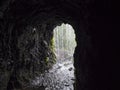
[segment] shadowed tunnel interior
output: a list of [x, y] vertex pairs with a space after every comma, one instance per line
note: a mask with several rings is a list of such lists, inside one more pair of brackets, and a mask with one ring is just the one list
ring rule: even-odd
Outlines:
[[114, 64], [113, 58], [116, 59], [116, 49], [113, 49], [113, 42], [115, 42], [113, 38], [114, 36], [112, 30], [112, 21], [111, 2], [107, 0], [0, 0], [0, 90], [45, 90], [44, 87], [31, 87], [30, 82], [36, 77], [43, 73], [54, 65], [56, 57], [53, 51], [53, 45], [52, 41], [54, 28], [62, 23], [67, 23], [71, 25], [75, 31], [77, 45], [75, 49], [74, 56], [74, 60], [75, 74], [76, 80], [74, 86], [74, 90], [108, 90], [112, 89], [113, 84], [113, 80], [115, 80], [115, 76], [113, 79], [113, 72], [116, 67], [115, 62]]

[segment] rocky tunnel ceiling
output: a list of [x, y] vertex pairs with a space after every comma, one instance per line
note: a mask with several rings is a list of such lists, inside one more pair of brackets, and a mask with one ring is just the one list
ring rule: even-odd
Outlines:
[[[8, 0], [1, 2], [1, 8], [0, 13], [1, 11], [1, 17], [2, 17], [4, 12], [8, 13], [6, 14], [5, 15], [7, 19], [11, 19], [17, 21], [19, 20], [19, 22], [21, 21], [26, 22], [24, 21], [28, 22], [32, 22], [33, 21], [34, 23], [39, 20], [36, 19], [41, 19], [38, 17], [42, 17], [45, 18], [46, 16], [50, 18], [51, 17], [61, 17], [74, 18], [79, 19], [80, 17], [81, 16], [87, 12], [84, 10], [87, 10], [87, 4], [91, 1], [87, 0], [83, 1], [75, 0], [76, 1], [72, 0], [59, 0], [55, 1], [53, 0], [49, 1], [45, 0], [33, 0], [29, 1], [23, 0], [25, 1], [21, 0], [18, 1], [14, 0], [13, 1], [11, 0], [6, 1]], [[35, 20], [30, 20], [33, 19]]]
[[[53, 53], [51, 49], [52, 42], [51, 41], [53, 34], [53, 30], [57, 25], [61, 25], [61, 23], [68, 23], [73, 26], [76, 36], [77, 46], [74, 55], [75, 60], [74, 65], [76, 69], [75, 73], [76, 77], [75, 90], [107, 90], [111, 88], [112, 84], [111, 75], [110, 76], [111, 70], [112, 61], [111, 59], [113, 55], [112, 50], [111, 32], [110, 32], [112, 24], [111, 17], [111, 3], [106, 0], [98, 0], [100, 1], [94, 0], [28, 0], [0, 0], [0, 76], [1, 74], [0, 83], [0, 90], [13, 90], [17, 88], [21, 88], [25, 82], [24, 78], [28, 81], [32, 79], [33, 67], [36, 74], [40, 70], [39, 66], [42, 65], [36, 60], [42, 56], [41, 60], [46, 60], [50, 57], [50, 60], [55, 58]], [[46, 63], [42, 63], [43, 67], [46, 66]], [[31, 76], [27, 75], [31, 72]], [[54, 63], [54, 60], [49, 62]], [[13, 84], [10, 83], [13, 79]], [[38, 55], [39, 52], [41, 56]], [[31, 61], [34, 59], [35, 61]], [[32, 65], [32, 63], [36, 65]], [[51, 66], [51, 64], [47, 66]]]

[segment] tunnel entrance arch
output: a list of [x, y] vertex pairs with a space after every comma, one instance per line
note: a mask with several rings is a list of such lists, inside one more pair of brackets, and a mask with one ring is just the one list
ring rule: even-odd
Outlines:
[[[30, 2], [19, 0], [21, 1], [15, 1], [5, 5], [1, 5], [6, 7], [6, 9], [4, 8], [3, 12], [1, 19], [1, 35], [2, 37], [1, 42], [3, 45], [1, 44], [2, 52], [1, 56], [3, 56], [0, 61], [4, 62], [2, 65], [4, 69], [5, 73], [2, 74], [1, 77], [4, 77], [7, 70], [5, 69], [10, 66], [9, 65], [9, 61], [10, 61], [10, 65], [12, 65], [12, 67], [17, 67], [15, 68], [14, 68], [18, 76], [15, 77], [19, 77], [20, 74], [25, 75], [24, 73], [28, 73], [30, 72], [32, 76], [33, 74], [32, 69], [36, 71], [39, 71], [38, 67], [39, 66], [39, 61], [46, 60], [46, 61], [50, 61], [52, 57], [50, 59], [50, 56], [52, 56], [51, 48], [49, 48], [49, 42], [51, 39], [51, 35], [52, 30], [47, 29], [46, 30], [47, 23], [51, 23], [51, 21], [56, 24], [59, 20], [54, 22], [54, 18], [61, 19], [67, 22], [72, 23], [76, 31], [76, 35], [77, 47], [74, 55], [75, 59], [75, 63], [74, 65], [76, 69], [76, 82], [77, 80], [76, 86], [78, 90], [81, 89], [85, 89], [94, 88], [96, 84], [95, 85], [96, 81], [98, 85], [97, 87], [101, 86], [98, 82], [105, 79], [104, 75], [99, 79], [99, 75], [107, 69], [106, 66], [108, 64], [104, 64], [102, 65], [106, 65], [101, 68], [102, 63], [104, 58], [106, 57], [106, 53], [103, 53], [105, 48], [103, 43], [104, 43], [108, 34], [104, 34], [102, 38], [101, 39], [102, 30], [106, 29], [108, 25], [103, 25], [107, 23], [105, 17], [101, 15], [96, 15], [96, 8], [95, 8], [97, 5], [97, 9], [100, 9], [98, 3], [94, 2], [89, 2], [90, 0], [88, 2], [84, 1], [79, 2], [78, 0], [72, 1], [74, 0], [63, 2], [64, 0], [53, 2], [55, 1], [44, 0], [40, 0], [37, 4], [36, 0], [35, 3], [31, 2], [33, 0], [30, 0]], [[37, 29], [32, 31], [31, 27], [26, 30], [24, 27], [26, 25], [35, 26], [34, 25], [38, 24], [43, 25], [43, 27], [38, 30]], [[7, 85], [9, 79], [9, 75], [4, 78], [8, 77], [8, 79], [1, 79], [0, 83], [1, 82], [6, 85]], [[29, 77], [28, 76], [28, 81], [33, 78]], [[29, 68], [26, 68], [26, 67], [28, 63]], [[50, 25], [49, 29], [51, 29], [52, 25]], [[4, 63], [8, 63], [8, 65], [4, 65]], [[68, 20], [68, 18], [72, 19], [73, 20]], [[19, 66], [23, 65], [23, 67], [22, 68]], [[8, 4], [8, 11], [7, 9], [7, 5]], [[95, 6], [95, 7], [90, 7], [92, 6], [90, 5]], [[11, 53], [9, 55], [9, 52], [13, 52]], [[6, 81], [5, 83], [1, 81]], [[29, 32], [25, 32], [23, 31], [28, 31]], [[20, 29], [22, 26], [23, 28], [21, 29]], [[103, 62], [107, 63], [107, 61]], [[105, 20], [105, 23], [101, 23], [104, 22]], [[102, 8], [103, 9], [107, 7]], [[21, 62], [19, 63], [16, 62]], [[46, 67], [46, 62], [45, 65]], [[103, 68], [105, 67], [106, 69]]]
[[64, 61], [65, 58], [69, 58], [73, 59], [73, 55], [75, 50], [76, 44], [75, 38], [76, 38], [73, 27], [69, 24], [65, 24], [63, 22], [60, 26], [56, 26], [53, 31], [53, 40], [54, 44], [53, 42], [54, 47], [54, 51], [56, 55], [58, 61], [58, 59], [63, 59]]
[[75, 32], [73, 28], [70, 24], [66, 24], [62, 23], [60, 25], [55, 27], [53, 31], [53, 42], [54, 52], [56, 56], [56, 64], [59, 68], [57, 69], [58, 73], [61, 72], [61, 74], [57, 74], [59, 75], [57, 76], [62, 78], [60, 79], [64, 79], [60, 81], [64, 83], [65, 81], [68, 86], [67, 87], [63, 85], [61, 90], [63, 89], [64, 90], [64, 89], [67, 90], [74, 90], [75, 77], [74, 72], [75, 74], [74, 61], [74, 57], [73, 57], [76, 45], [75, 37], [76, 38]]

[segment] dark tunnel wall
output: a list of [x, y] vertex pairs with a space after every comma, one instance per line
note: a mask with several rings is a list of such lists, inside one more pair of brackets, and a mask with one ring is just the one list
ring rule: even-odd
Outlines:
[[[111, 6], [111, 2], [107, 0], [98, 0], [100, 1], [94, 0], [28, 0], [30, 1], [24, 0], [1, 0], [0, 3], [0, 59], [0, 90], [6, 90], [7, 87], [10, 87], [9, 84], [11, 79], [15, 79], [15, 87], [10, 88], [18, 88], [22, 88], [22, 82], [26, 82], [22, 79], [21, 81], [20, 73], [25, 72], [29, 72], [33, 73], [30, 69], [34, 65], [30, 65], [29, 69], [25, 69], [27, 68], [23, 59], [23, 63], [21, 59], [21, 55], [25, 57], [22, 58], [27, 58], [27, 57], [31, 58], [31, 51], [36, 51], [32, 53], [35, 58], [39, 58], [38, 53], [41, 53], [41, 55], [48, 55], [40, 60], [45, 60], [46, 57], [55, 58], [50, 47], [51, 43], [52, 36], [53, 30], [55, 26], [62, 23], [62, 22], [71, 24], [75, 30], [76, 36], [77, 46], [75, 50], [74, 56], [75, 62], [74, 60], [74, 65], [76, 69], [75, 73], [76, 75], [76, 82], [75, 86], [76, 90], [107, 90], [112, 89], [114, 79], [112, 75], [113, 71], [115, 67], [114, 63], [113, 58], [115, 59], [115, 49], [113, 49], [113, 42], [112, 23], [111, 19], [112, 17]], [[30, 59], [29, 62], [35, 63], [36, 67], [38, 63]], [[37, 32], [29, 31], [34, 29], [32, 28], [37, 28]], [[18, 67], [21, 62], [25, 66]], [[28, 81], [33, 78], [29, 77], [26, 77]], [[19, 46], [18, 42], [19, 43], [23, 43], [23, 46]], [[46, 48], [44, 52], [40, 48]], [[37, 53], [36, 48], [41, 50]], [[38, 71], [38, 67], [35, 68], [35, 71]], [[26, 44], [26, 40], [31, 40]], [[36, 43], [41, 43], [38, 47]], [[26, 50], [25, 45], [29, 46]], [[30, 47], [31, 43], [35, 44]], [[42, 37], [39, 40], [38, 37]], [[45, 47], [47, 43], [47, 47]], [[49, 57], [52, 55], [53, 57]]]

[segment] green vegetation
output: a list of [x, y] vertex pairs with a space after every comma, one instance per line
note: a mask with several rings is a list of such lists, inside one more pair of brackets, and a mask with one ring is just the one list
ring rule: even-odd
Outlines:
[[53, 41], [54, 45], [54, 46], [56, 54], [60, 53], [61, 49], [64, 53], [66, 52], [71, 55], [73, 55], [75, 47], [76, 47], [75, 34], [73, 29], [71, 25], [67, 24], [62, 24], [61, 26], [57, 26], [54, 30], [54, 40], [53, 38], [54, 42]]

